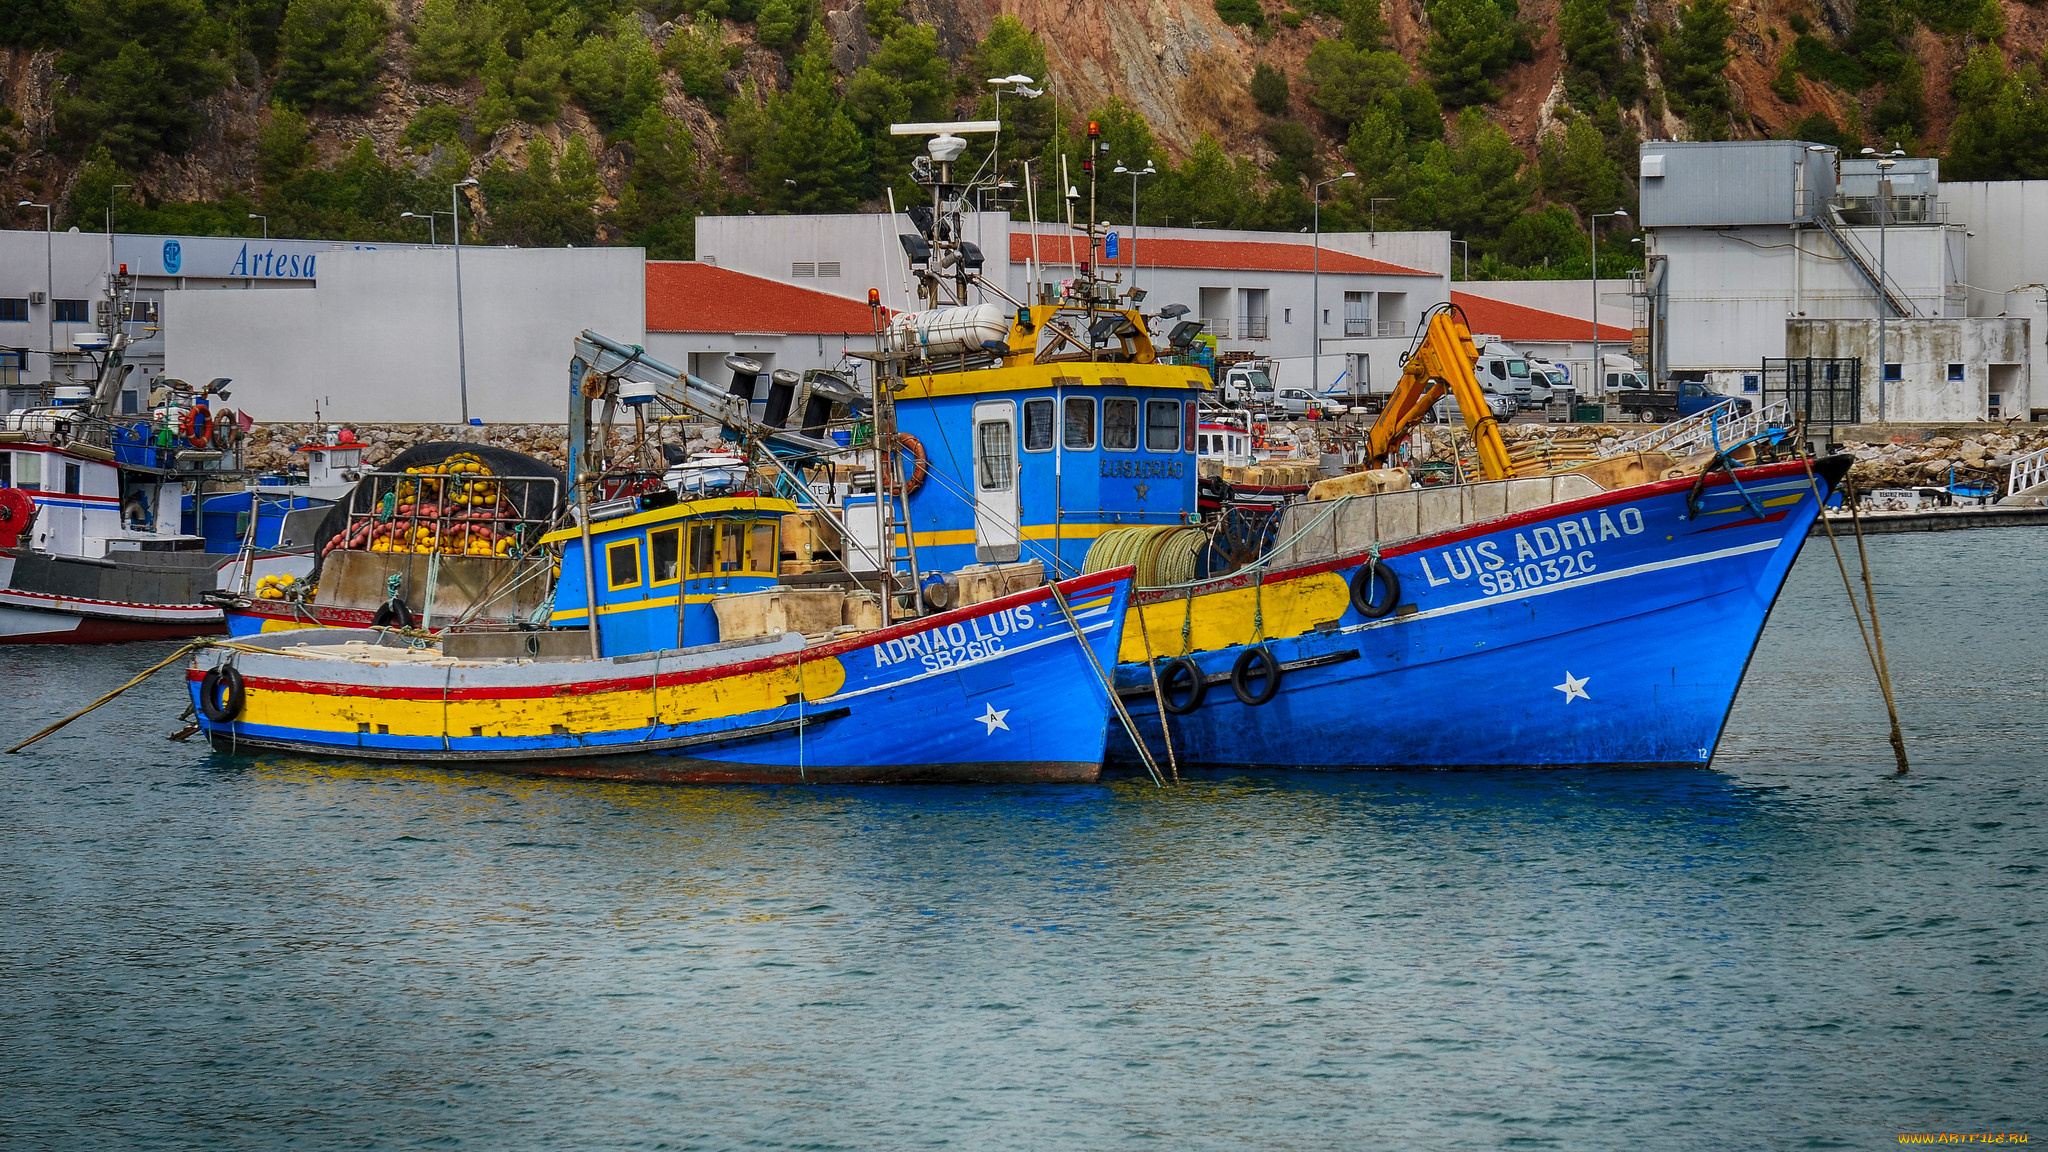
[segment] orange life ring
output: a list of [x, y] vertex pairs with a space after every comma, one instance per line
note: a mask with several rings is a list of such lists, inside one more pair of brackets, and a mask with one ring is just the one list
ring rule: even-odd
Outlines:
[[[913, 435], [899, 432], [896, 436], [898, 453], [907, 452], [912, 458], [914, 463], [902, 486], [904, 496], [915, 495], [924, 485], [929, 475], [929, 459], [926, 451], [920, 440]], [[891, 467], [884, 486], [893, 494], [897, 493], [898, 486], [895, 482], [895, 469]]]
[[21, 489], [6, 487], [0, 489], [0, 548], [11, 548], [17, 546], [22, 536], [28, 532], [36, 513], [36, 506], [31, 498]]
[[196, 446], [203, 447], [207, 444], [212, 428], [211, 416], [207, 409], [196, 407], [187, 411], [180, 424], [180, 434], [189, 442]]

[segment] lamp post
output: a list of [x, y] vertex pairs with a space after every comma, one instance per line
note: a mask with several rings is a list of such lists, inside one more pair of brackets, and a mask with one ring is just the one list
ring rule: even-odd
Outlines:
[[1134, 289], [1137, 284], [1137, 273], [1135, 238], [1138, 225], [1138, 214], [1137, 183], [1140, 176], [1152, 176], [1157, 174], [1154, 164], [1149, 160], [1143, 170], [1132, 169], [1121, 163], [1112, 170], [1116, 174], [1125, 174], [1131, 176], [1132, 194], [1131, 244], [1131, 284]]
[[[1885, 423], [1887, 416], [1887, 365], [1886, 322], [1890, 303], [1886, 265], [1886, 241], [1890, 187], [1889, 171], [1896, 166], [1897, 158], [1905, 155], [1904, 151], [1896, 148], [1881, 155], [1876, 164], [1879, 173], [1878, 196], [1880, 239], [1880, 257], [1878, 314], [1879, 360], [1878, 369], [1878, 423]], [[1879, 155], [1875, 149], [1862, 148], [1862, 155]]]
[[451, 188], [451, 215], [453, 219], [455, 280], [458, 327], [458, 367], [461, 411], [461, 420], [464, 425], [469, 424], [469, 411], [467, 401], [466, 370], [466, 346], [464, 330], [462, 283], [460, 264], [460, 235], [459, 190], [464, 187], [475, 187], [479, 183], [474, 177], [453, 184]]
[[1596, 384], [1594, 395], [1604, 394], [1604, 368], [1601, 358], [1598, 311], [1599, 302], [1597, 252], [1597, 220], [1607, 217], [1616, 217], [1625, 219], [1630, 216], [1625, 209], [1617, 208], [1614, 212], [1589, 215], [1589, 232], [1591, 259], [1590, 274], [1592, 309], [1590, 316], [1592, 335], [1592, 373]]
[[1450, 243], [1461, 246], [1463, 256], [1464, 272], [1463, 280], [1469, 281], [1469, 245], [1467, 241], [1453, 238]]
[[262, 220], [262, 237], [267, 241], [267, 225], [268, 219], [266, 215], [250, 213], [247, 218]]
[[51, 248], [52, 244], [52, 210], [50, 205], [21, 200], [16, 207], [40, 208], [45, 212], [46, 254], [46, 280], [45, 303], [46, 325], [46, 354], [50, 361], [49, 376], [54, 377], [54, 345], [53, 322], [55, 298], [53, 285]]
[[1311, 353], [1312, 394], [1320, 396], [1320, 328], [1322, 324], [1319, 297], [1320, 232], [1319, 211], [1320, 188], [1324, 186], [1356, 177], [1355, 171], [1345, 171], [1338, 176], [1312, 185], [1312, 214], [1314, 230], [1312, 264]]
[[430, 246], [437, 246], [436, 213], [420, 214], [408, 211], [401, 213], [401, 219], [424, 219], [429, 223], [430, 231]]

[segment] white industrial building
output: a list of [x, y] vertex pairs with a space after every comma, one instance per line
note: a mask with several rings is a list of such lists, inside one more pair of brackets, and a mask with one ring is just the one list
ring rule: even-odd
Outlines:
[[[650, 261], [646, 262], [646, 350], [656, 358], [706, 380], [724, 385], [731, 373], [722, 364], [725, 355], [736, 353], [760, 363], [765, 375], [780, 370], [829, 369], [856, 383], [867, 380], [866, 364], [851, 353], [874, 351], [877, 316], [867, 302], [754, 276], [700, 262]], [[757, 395], [765, 399], [766, 380], [756, 382]]]
[[[1146, 227], [1134, 238], [1119, 228], [1116, 258], [1101, 257], [1098, 271], [1145, 289], [1145, 309], [1183, 303], [1216, 339], [1218, 354], [1240, 353], [1276, 361], [1282, 383], [1331, 389], [1391, 389], [1419, 318], [1432, 306], [1449, 299], [1451, 238], [1444, 232], [1330, 233], [1317, 238], [1308, 234]], [[700, 262], [863, 302], [870, 287], [881, 290], [884, 303], [895, 309], [917, 308], [899, 235], [914, 232], [906, 215], [847, 214], [843, 215], [698, 217], [695, 246]], [[1030, 298], [1032, 285], [1071, 277], [1088, 255], [1085, 238], [1061, 226], [1014, 221], [1004, 212], [964, 213], [961, 234], [982, 252], [985, 273], [1018, 302]]]
[[[1649, 234], [1642, 297], [1655, 379], [1704, 380], [1721, 392], [1770, 391], [1788, 359], [1826, 359], [1825, 374], [1845, 392], [1853, 378], [1860, 386], [1855, 419], [1947, 422], [2024, 417], [2048, 404], [2040, 339], [2042, 313], [2026, 298], [1985, 280], [1984, 266], [2002, 266], [1991, 277], [2020, 283], [2029, 263], [2023, 253], [1987, 259], [1987, 251], [2015, 247], [2009, 231], [2029, 198], [2024, 192], [1963, 196], [1963, 210], [1939, 182], [1938, 160], [1901, 158], [1881, 172], [1876, 159], [1845, 158], [1828, 146], [1792, 141], [1701, 143], [1654, 141], [1640, 147], [1641, 221]], [[1885, 320], [1881, 371], [1879, 350], [1879, 315]], [[2043, 264], [2036, 258], [2030, 279], [2042, 280]]]
[[645, 251], [635, 248], [520, 249], [464, 246], [461, 252], [462, 306], [458, 317], [453, 247], [405, 247], [331, 252], [321, 258], [317, 285], [255, 294], [192, 290], [165, 293], [166, 371], [187, 380], [232, 377], [234, 406], [261, 421], [332, 419], [363, 422], [457, 422], [465, 417], [486, 422], [560, 421], [566, 418], [568, 365], [575, 336], [588, 327], [627, 344], [645, 342]]
[[[265, 290], [310, 286], [321, 265], [354, 246], [334, 242], [42, 231], [0, 231], [0, 411], [27, 403], [26, 392], [48, 380], [69, 385], [91, 379], [94, 369], [87, 358], [70, 351], [72, 334], [115, 325], [131, 337], [126, 359], [136, 367], [124, 389], [121, 409], [133, 413], [147, 396], [151, 383], [165, 371], [166, 340], [163, 313], [166, 296], [177, 292]], [[114, 283], [125, 273], [118, 316], [111, 316]], [[223, 374], [199, 369], [201, 381]]]
[[92, 378], [90, 359], [68, 351], [73, 333], [114, 325], [130, 336], [126, 360], [134, 365], [119, 410], [136, 412], [159, 375], [199, 382], [228, 376], [231, 406], [260, 420], [308, 420], [453, 422], [462, 418], [465, 373], [469, 416], [488, 421], [561, 420], [570, 340], [586, 326], [637, 344], [645, 335], [644, 253], [638, 249], [520, 249], [464, 247], [462, 339], [459, 343], [453, 246], [378, 245], [320, 241], [29, 231], [0, 231], [0, 403], [11, 409], [33, 401], [44, 383], [70, 384]]

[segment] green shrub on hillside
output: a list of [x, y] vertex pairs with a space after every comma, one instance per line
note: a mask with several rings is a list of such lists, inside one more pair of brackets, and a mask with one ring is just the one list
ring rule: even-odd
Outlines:
[[1249, 84], [1249, 91], [1255, 105], [1262, 112], [1270, 116], [1282, 115], [1286, 110], [1289, 102], [1289, 83], [1286, 73], [1270, 64], [1258, 63]]
[[1444, 105], [1454, 107], [1496, 102], [1503, 94], [1494, 81], [1516, 63], [1534, 58], [1526, 27], [1517, 18], [1514, 0], [1431, 0], [1426, 6], [1433, 32], [1420, 59]]
[[634, 15], [618, 15], [603, 33], [589, 36], [568, 57], [566, 73], [568, 83], [577, 100], [607, 133], [617, 132], [636, 122], [660, 97], [660, 61]]

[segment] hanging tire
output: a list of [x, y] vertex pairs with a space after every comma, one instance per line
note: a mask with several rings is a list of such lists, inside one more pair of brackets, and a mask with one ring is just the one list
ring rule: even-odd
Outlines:
[[379, 608], [372, 621], [372, 628], [396, 627], [401, 630], [412, 630], [415, 626], [415, 618], [408, 604], [399, 597], [395, 596]]
[[245, 686], [242, 676], [236, 668], [230, 664], [216, 667], [205, 673], [201, 680], [198, 708], [208, 721], [217, 724], [225, 724], [232, 721], [242, 712], [245, 702]]
[[[1384, 561], [1374, 560], [1356, 570], [1350, 581], [1350, 597], [1353, 608], [1367, 619], [1380, 619], [1393, 611], [1399, 598], [1400, 588], [1398, 577]], [[1382, 587], [1384, 594], [1376, 600], [1372, 594], [1374, 586]]]
[[[1188, 715], [1199, 709], [1204, 702], [1208, 685], [1205, 674], [1195, 662], [1185, 657], [1169, 661], [1161, 671], [1161, 690], [1166, 711], [1174, 715]], [[1177, 696], [1184, 688], [1186, 693], [1185, 700]]]
[[[1278, 692], [1281, 676], [1280, 663], [1268, 647], [1261, 646], [1246, 649], [1235, 662], [1231, 674], [1231, 686], [1239, 701], [1248, 706], [1258, 706], [1269, 702]], [[1249, 687], [1255, 664], [1260, 666], [1259, 676], [1263, 678], [1261, 689], [1255, 694]]]

